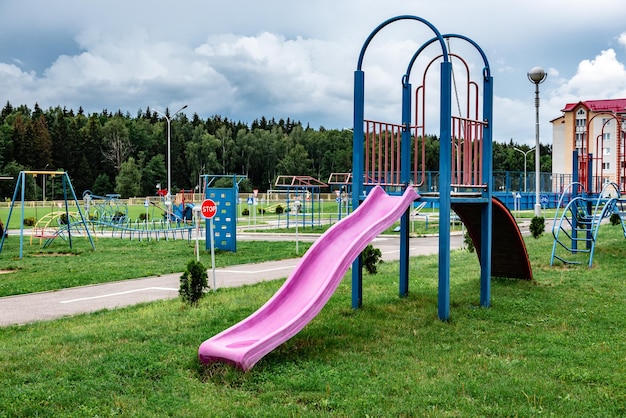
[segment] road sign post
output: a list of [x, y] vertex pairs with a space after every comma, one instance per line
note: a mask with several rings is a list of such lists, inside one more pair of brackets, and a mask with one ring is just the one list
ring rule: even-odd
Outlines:
[[213, 219], [217, 212], [217, 206], [215, 202], [211, 199], [207, 199], [202, 202], [201, 207], [201, 213], [205, 218], [209, 219], [209, 236], [210, 242], [211, 260], [211, 264], [213, 283], [213, 291], [217, 290], [216, 289], [215, 266], [215, 255], [214, 234]]

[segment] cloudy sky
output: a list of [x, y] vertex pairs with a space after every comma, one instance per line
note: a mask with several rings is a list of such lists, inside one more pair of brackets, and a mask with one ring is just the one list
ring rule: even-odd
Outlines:
[[[535, 139], [534, 88], [526, 76], [531, 67], [541, 66], [550, 74], [541, 87], [541, 141], [551, 142], [551, 119], [558, 117], [565, 103], [583, 100], [626, 97], [626, 11], [621, 0], [527, 0], [518, 2], [498, 0], [317, 0], [302, 2], [292, 0], [164, 1], [0, 0], [0, 102], [46, 108], [59, 106], [93, 112], [121, 110], [134, 115], [148, 107], [174, 111], [187, 104], [186, 114], [204, 118], [216, 114], [247, 123], [261, 117], [298, 120], [315, 128], [343, 129], [352, 125], [353, 75], [361, 47], [372, 30], [386, 19], [400, 15], [416, 15], [432, 23], [440, 32], [462, 34], [478, 43], [487, 56], [495, 83], [494, 139], [533, 144]], [[433, 35], [423, 24], [402, 22], [378, 36], [365, 58], [367, 118], [399, 123], [400, 81], [410, 57], [416, 49]], [[462, 46], [451, 45], [452, 52], [461, 52]], [[470, 66], [482, 66], [470, 58]]]

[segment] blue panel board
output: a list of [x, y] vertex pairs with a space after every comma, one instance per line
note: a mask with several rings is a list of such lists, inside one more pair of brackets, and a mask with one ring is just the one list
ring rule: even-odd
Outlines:
[[[206, 188], [206, 198], [214, 201], [217, 206], [217, 214], [213, 217], [214, 233], [214, 244], [216, 249], [236, 252], [237, 203], [236, 205], [237, 194], [235, 188]], [[206, 224], [206, 249], [210, 251], [209, 227], [210, 223], [207, 219]]]

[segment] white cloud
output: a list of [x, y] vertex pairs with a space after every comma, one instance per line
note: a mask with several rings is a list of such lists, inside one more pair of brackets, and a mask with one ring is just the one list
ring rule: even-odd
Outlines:
[[558, 96], [565, 97], [577, 97], [581, 100], [608, 99], [626, 97], [626, 70], [624, 64], [618, 61], [615, 51], [611, 48], [600, 52], [594, 59], [588, 60], [582, 60], [579, 64], [576, 73], [573, 77], [562, 84], [555, 92]]
[[[495, 139], [522, 141], [534, 138], [533, 88], [526, 78], [526, 72], [535, 65], [547, 66], [549, 77], [541, 88], [542, 139], [548, 137], [550, 126], [546, 121], [557, 116], [566, 102], [626, 96], [626, 72], [619, 56], [626, 48], [626, 34], [623, 30], [624, 13], [619, 12], [622, 0], [596, 0], [592, 9], [582, 0], [531, 0], [518, 4], [493, 0], [470, 2], [446, 2], [390, 0], [383, 2], [370, 0], [338, 2], [327, 0], [299, 4], [286, 0], [211, 2], [192, 0], [175, 3], [156, 0], [148, 7], [141, 3], [117, 0], [101, 3], [68, 0], [62, 11], [53, 1], [27, 0], [28, 8], [21, 0], [0, 1], [0, 23], [12, 36], [0, 44], [0, 98], [16, 105], [83, 107], [86, 111], [117, 110], [134, 112], [147, 106], [168, 107], [189, 104], [188, 111], [206, 117], [214, 113], [246, 122], [258, 117], [296, 118], [313, 126], [339, 127], [352, 126], [352, 78], [360, 49], [368, 34], [383, 20], [401, 14], [415, 14], [428, 20], [444, 33], [458, 33], [469, 36], [482, 46], [490, 62], [495, 81]], [[364, 63], [366, 74], [366, 116], [398, 123], [400, 118], [401, 78], [411, 53], [433, 34], [416, 24], [403, 23], [380, 34], [368, 50]], [[66, 47], [34, 68], [19, 52], [28, 50], [29, 42], [53, 34], [64, 37]], [[413, 73], [411, 82], [416, 86], [421, 69]], [[480, 62], [472, 57], [471, 68], [481, 68]]]

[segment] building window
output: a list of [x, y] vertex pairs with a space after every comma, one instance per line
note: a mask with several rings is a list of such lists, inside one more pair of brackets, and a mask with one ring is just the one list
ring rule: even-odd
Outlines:
[[603, 139], [604, 141], [608, 141], [612, 138], [611, 137], [610, 133], [604, 133], [603, 135]]
[[610, 126], [611, 124], [611, 119], [613, 118], [602, 118], [602, 125], [605, 126]]
[[611, 153], [611, 149], [609, 148], [604, 148], [603, 150], [603, 154], [606, 156], [610, 155]]
[[610, 168], [610, 163], [603, 163], [602, 166], [603, 170], [609, 170]]
[[586, 119], [584, 118], [577, 118], [576, 121], [576, 126], [579, 127], [585, 127], [586, 125]]
[[584, 137], [584, 133], [576, 133], [575, 136], [576, 144], [576, 148], [582, 148], [583, 141]]

